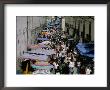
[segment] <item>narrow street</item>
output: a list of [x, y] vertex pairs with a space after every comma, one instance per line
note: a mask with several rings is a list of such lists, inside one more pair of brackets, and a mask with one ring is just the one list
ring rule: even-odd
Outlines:
[[[62, 17], [63, 18], [55, 16], [54, 19], [52, 18], [46, 21], [45, 31], [43, 28], [40, 32], [37, 32], [37, 34], [34, 34], [33, 41], [35, 43], [27, 46], [28, 49], [22, 52], [24, 53], [20, 55], [17, 60], [17, 74], [35, 74], [33, 75], [42, 74], [59, 74], [57, 75], [64, 74], [86, 74], [94, 74], [94, 44], [92, 40], [91, 42], [91, 37], [87, 34], [88, 39], [84, 39], [84, 35], [83, 34], [81, 38], [79, 31], [77, 31], [81, 28], [78, 26], [74, 28], [73, 26], [68, 24], [64, 22], [63, 24], [62, 20], [66, 18]], [[71, 29], [75, 30], [69, 33], [69, 29], [70, 31]], [[84, 25], [83, 24], [83, 29], [87, 28]], [[87, 29], [91, 29], [91, 27], [88, 23], [89, 28]], [[67, 30], [64, 29], [68, 28], [67, 29]], [[50, 22], [51, 20], [51, 24]], [[78, 23], [77, 25], [79, 25]], [[71, 33], [73, 34], [70, 34]]]

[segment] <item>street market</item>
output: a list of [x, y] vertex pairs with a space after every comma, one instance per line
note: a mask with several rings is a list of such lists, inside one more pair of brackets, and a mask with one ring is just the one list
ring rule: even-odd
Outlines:
[[[32, 74], [34, 75], [41, 74], [45, 75], [50, 74], [56, 74], [60, 75], [67, 74], [85, 74], [89, 75], [90, 74], [94, 74], [94, 42], [90, 41], [91, 40], [84, 39], [84, 42], [82, 42], [80, 36], [78, 38], [78, 32], [74, 31], [73, 38], [72, 36], [68, 34], [68, 30], [66, 31], [62, 31], [61, 24], [62, 24], [61, 22], [63, 17], [58, 17], [56, 15], [54, 19], [52, 18], [46, 22], [48, 24], [44, 27], [46, 27], [46, 30], [42, 29], [41, 32], [36, 32], [38, 33], [34, 35], [34, 43], [33, 45], [29, 45], [27, 46], [27, 50], [22, 53], [18, 58], [17, 56], [17, 74]], [[69, 24], [65, 25], [68, 29], [68, 25]], [[76, 33], [76, 37], [74, 36]], [[73, 26], [69, 27], [72, 28], [72, 27]]]

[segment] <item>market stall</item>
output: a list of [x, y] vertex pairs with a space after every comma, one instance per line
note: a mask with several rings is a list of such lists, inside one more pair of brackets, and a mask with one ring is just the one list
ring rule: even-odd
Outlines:
[[57, 53], [52, 49], [47, 50], [49, 49], [43, 49], [39, 48], [39, 49], [32, 50], [27, 52], [27, 53], [39, 55], [51, 55]]
[[[23, 71], [27, 73], [24, 74], [28, 74], [29, 70], [28, 68], [29, 64], [30, 66], [34, 71], [31, 72], [35, 74], [37, 71], [38, 75], [40, 73], [41, 73], [42, 70], [46, 72], [44, 73], [49, 73], [49, 72], [52, 67], [52, 65], [50, 65], [48, 56], [46, 55], [39, 54], [39, 55], [34, 54], [30, 53], [32, 54], [28, 53], [24, 53], [22, 56], [22, 60], [24, 60], [21, 62], [28, 62], [26, 61], [30, 62], [30, 64], [26, 63], [24, 67], [24, 63], [23, 65], [24, 69]], [[39, 70], [39, 73], [38, 72]]]
[[24, 53], [22, 56], [22, 58], [34, 60], [37, 60], [35, 59], [42, 61], [47, 61], [48, 60], [48, 56], [47, 55], [43, 55], [41, 54], [37, 55], [32, 53]]
[[91, 58], [94, 58], [94, 44], [88, 43], [78, 43], [76, 46], [77, 49], [80, 55]]

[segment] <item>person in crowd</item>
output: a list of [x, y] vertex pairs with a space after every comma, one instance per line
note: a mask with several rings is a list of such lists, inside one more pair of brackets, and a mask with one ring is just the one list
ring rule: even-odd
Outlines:
[[60, 68], [61, 74], [65, 74], [65, 63], [61, 63], [63, 64], [60, 64]]
[[75, 64], [73, 68], [73, 74], [78, 74], [78, 69], [76, 63]]
[[86, 69], [86, 74], [89, 75], [91, 74], [91, 69], [92, 68], [88, 67]]
[[84, 69], [87, 68], [83, 65], [82, 65], [80, 70], [80, 74], [86, 74], [86, 70]]
[[25, 60], [21, 62], [21, 66], [22, 72], [23, 73], [26, 69], [27, 62], [25, 61], [28, 59], [25, 59]]
[[81, 62], [79, 61], [76, 62], [77, 66], [77, 73], [80, 74], [81, 68]]
[[68, 60], [70, 61], [71, 59], [71, 54], [69, 52], [67, 55]]
[[61, 63], [63, 63], [65, 59], [65, 55], [66, 54], [62, 53], [61, 58]]
[[57, 62], [53, 62], [55, 73], [56, 74], [58, 70], [58, 66], [59, 66]]
[[65, 51], [66, 49], [66, 44], [65, 46], [64, 42], [62, 42], [61, 46]]
[[65, 63], [64, 70], [64, 74], [69, 74], [69, 62], [67, 63]]
[[63, 57], [62, 56], [62, 52], [60, 50], [59, 52], [59, 58]]
[[55, 72], [54, 68], [51, 68], [50, 71], [51, 74], [55, 74]]
[[69, 65], [69, 73], [72, 74], [73, 74], [73, 69], [75, 66], [75, 62], [71, 59], [70, 58]]
[[69, 61], [68, 56], [66, 54], [64, 61], [66, 63], [70, 62]]
[[66, 50], [67, 56], [69, 53], [69, 47], [67, 47]]

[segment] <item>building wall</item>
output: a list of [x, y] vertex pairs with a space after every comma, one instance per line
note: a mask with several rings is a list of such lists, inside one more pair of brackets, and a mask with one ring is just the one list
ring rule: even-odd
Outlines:
[[89, 33], [89, 22], [86, 21], [85, 24], [85, 38], [87, 33], [88, 35]]
[[94, 21], [92, 21], [91, 24], [91, 37], [92, 35], [91, 40], [94, 41], [94, 34], [95, 36], [94, 29]]
[[[45, 16], [36, 16], [38, 17], [34, 16], [32, 18], [33, 22], [32, 23], [32, 29], [30, 29], [31, 31], [31, 44], [35, 44], [36, 43], [35, 38], [36, 40], [36, 34], [41, 32], [42, 29], [43, 31], [43, 25], [46, 24], [47, 20]], [[30, 18], [31, 18], [31, 17], [30, 16]]]
[[[16, 19], [16, 36], [17, 34], [16, 38], [17, 52], [17, 57], [21, 56], [21, 55], [24, 53], [22, 52], [27, 50], [27, 46], [30, 46], [28, 45], [34, 44], [35, 38], [36, 37], [34, 37], [36, 33], [37, 30], [38, 32], [40, 27], [40, 31], [41, 29], [42, 31], [41, 26], [46, 23], [46, 21], [45, 17], [39, 16], [32, 16], [34, 17], [30, 16], [17, 16]], [[32, 33], [34, 32], [34, 35]]]
[[22, 55], [23, 51], [26, 51], [27, 49], [26, 45], [27, 47], [27, 17], [18, 16], [20, 17], [18, 17], [17, 15], [16, 19], [17, 21], [16, 26], [17, 24], [16, 28], [17, 32], [16, 30], [17, 34], [17, 38], [16, 36], [17, 41], [16, 39], [17, 51], [17, 55], [18, 57]]
[[[84, 18], [82, 18], [78, 16], [65, 16], [65, 23], [68, 23], [69, 25], [73, 25], [73, 26], [72, 30], [70, 26], [69, 31], [69, 35], [73, 35], [71, 34], [75, 31], [73, 30], [76, 29], [78, 30], [78, 26], [79, 28], [79, 33], [81, 36], [81, 32], [85, 31], [85, 33], [84, 37], [86, 38], [86, 34], [89, 34], [89, 28], [90, 30], [89, 25], [90, 21], [91, 23], [91, 41], [94, 41], [94, 20], [89, 18], [85, 16], [82, 17]], [[83, 30], [84, 28], [85, 26], [85, 30]], [[67, 26], [66, 29], [64, 30], [67, 30]], [[80, 25], [81, 26], [79, 26], [79, 25]]]

